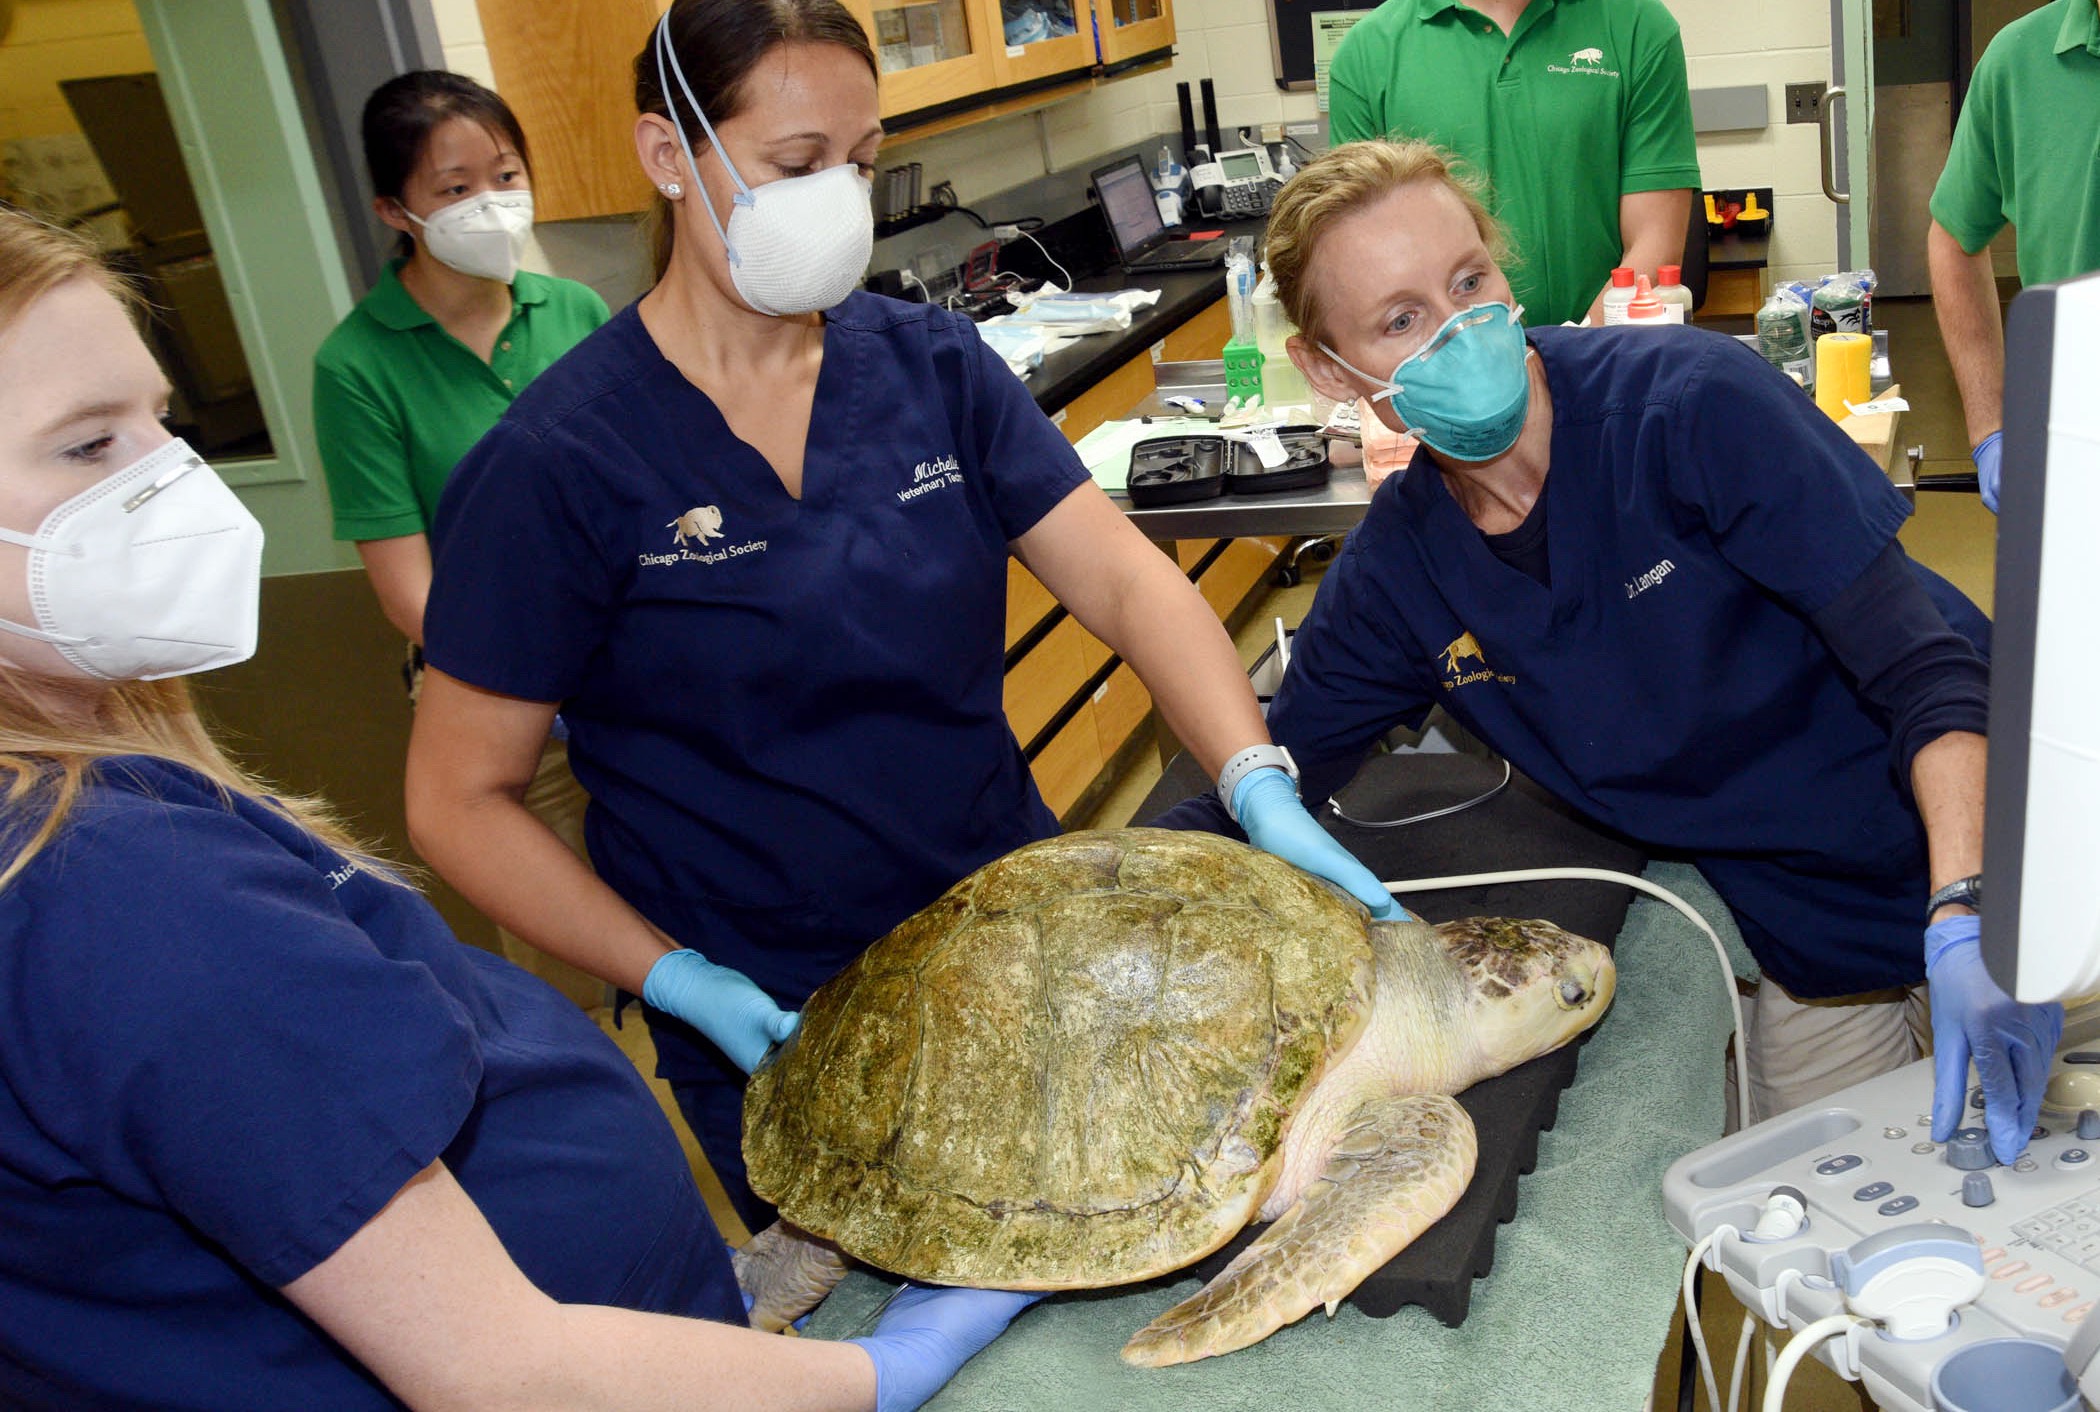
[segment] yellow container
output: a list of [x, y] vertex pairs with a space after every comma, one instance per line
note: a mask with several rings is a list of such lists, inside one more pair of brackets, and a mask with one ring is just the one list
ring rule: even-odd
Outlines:
[[1864, 404], [1872, 397], [1870, 371], [1872, 340], [1870, 335], [1847, 332], [1823, 334], [1816, 341], [1816, 374], [1815, 399], [1818, 406], [1836, 421], [1850, 415], [1845, 403]]

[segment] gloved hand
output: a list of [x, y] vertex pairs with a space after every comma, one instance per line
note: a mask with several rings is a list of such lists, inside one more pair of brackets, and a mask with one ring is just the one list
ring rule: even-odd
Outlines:
[[642, 998], [648, 1004], [693, 1026], [714, 1042], [746, 1073], [751, 1073], [772, 1045], [788, 1038], [799, 1025], [798, 1013], [783, 1010], [743, 973], [712, 963], [695, 950], [682, 949], [667, 953], [654, 963], [645, 979]]
[[2010, 1165], [2028, 1145], [2064, 1022], [2061, 1004], [2023, 1004], [2012, 999], [1989, 976], [1980, 952], [1980, 920], [1974, 915], [1960, 915], [1930, 925], [1925, 935], [1935, 1059], [1932, 1138], [1944, 1143], [1963, 1122], [1969, 1064], [1973, 1057], [1985, 1097], [1985, 1123], [1995, 1157]]
[[1972, 450], [1972, 459], [1977, 468], [1981, 498], [1986, 507], [1994, 513], [1998, 512], [2001, 469], [2002, 434], [2002, 430], [1991, 433]]
[[1235, 785], [1232, 812], [1254, 846], [1333, 883], [1357, 897], [1379, 920], [1405, 920], [1410, 918], [1376, 877], [1315, 821], [1302, 804], [1292, 780], [1282, 769], [1271, 766], [1250, 771]]
[[1045, 1296], [1039, 1292], [1016, 1292], [907, 1285], [888, 1304], [871, 1335], [847, 1341], [866, 1349], [876, 1368], [876, 1412], [910, 1412], [929, 1400], [966, 1362], [998, 1336], [1021, 1311]]

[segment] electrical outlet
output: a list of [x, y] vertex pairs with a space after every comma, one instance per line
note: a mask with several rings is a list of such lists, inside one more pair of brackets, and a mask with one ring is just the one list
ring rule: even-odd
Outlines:
[[1785, 87], [1786, 109], [1786, 121], [1790, 124], [1820, 122], [1822, 103], [1828, 87], [1827, 83], [1820, 82], [1789, 84]]

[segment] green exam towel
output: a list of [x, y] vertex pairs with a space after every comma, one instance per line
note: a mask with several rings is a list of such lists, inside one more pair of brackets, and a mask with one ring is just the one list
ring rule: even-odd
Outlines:
[[[1346, 1302], [1331, 1321], [1318, 1311], [1247, 1350], [1162, 1371], [1129, 1368], [1117, 1354], [1132, 1332], [1200, 1286], [1187, 1278], [1095, 1293], [1056, 1295], [1030, 1310], [927, 1406], [940, 1412], [1190, 1412], [1310, 1412], [1327, 1409], [1637, 1412], [1649, 1392], [1674, 1309], [1686, 1250], [1663, 1217], [1660, 1180], [1672, 1160], [1722, 1135], [1723, 1047], [1732, 1021], [1712, 945], [1684, 917], [1644, 895], [1630, 909], [1616, 948], [1620, 982], [1613, 1007], [1582, 1053], [1577, 1079], [1563, 1095], [1556, 1127], [1542, 1134], [1537, 1169], [1520, 1181], [1516, 1219], [1498, 1232], [1493, 1271], [1475, 1287], [1469, 1318], [1453, 1330], [1413, 1306], [1386, 1320], [1369, 1319]], [[815, 1314], [808, 1335], [838, 1339], [867, 1331], [893, 1284], [856, 1270]], [[1691, 903], [1741, 956], [1746, 956], [1727, 910], [1694, 869], [1658, 862], [1646, 875]]]

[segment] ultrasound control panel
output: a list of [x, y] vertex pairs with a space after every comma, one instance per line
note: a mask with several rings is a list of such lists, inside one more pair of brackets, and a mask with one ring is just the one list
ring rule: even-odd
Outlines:
[[[1665, 1176], [1665, 1214], [1688, 1243], [1716, 1235], [1708, 1261], [1742, 1302], [1776, 1330], [1798, 1330], [1827, 1315], [1860, 1309], [1855, 1277], [1871, 1265], [1901, 1280], [1904, 1249], [1937, 1245], [1979, 1268], [1980, 1293], [1961, 1302], [1946, 1325], [1922, 1337], [1894, 1338], [1886, 1327], [1819, 1345], [1816, 1355], [1847, 1378], [1859, 1379], [1883, 1408], [1931, 1412], [1933, 1372], [1953, 1353], [1986, 1340], [2023, 1339], [2065, 1349], [2100, 1306], [2100, 1047], [2089, 1034], [2060, 1052], [2029, 1148], [2010, 1167], [1996, 1163], [1983, 1128], [1981, 1090], [1969, 1094], [1971, 1122], [1941, 1144], [1931, 1141], [1932, 1063], [1925, 1060], [1736, 1134], [1679, 1160]], [[1770, 1239], [1753, 1234], [1779, 1188], [1800, 1194], [1806, 1217], [1797, 1230]]]

